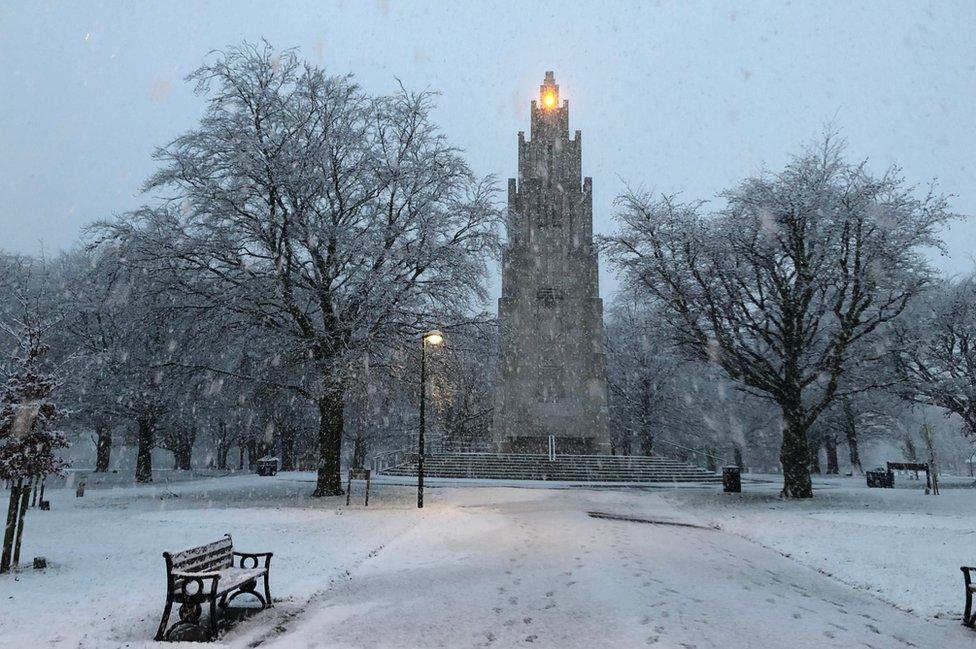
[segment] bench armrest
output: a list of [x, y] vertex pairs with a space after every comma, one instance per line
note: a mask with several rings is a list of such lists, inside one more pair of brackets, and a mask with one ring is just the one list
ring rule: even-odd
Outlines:
[[964, 582], [968, 589], [973, 583], [972, 572], [976, 572], [976, 567], [968, 566], [961, 566], [960, 569], [964, 575]]
[[[273, 552], [261, 552], [253, 553], [233, 551], [233, 555], [240, 558], [239, 564], [241, 568], [254, 568], [258, 567], [258, 559], [264, 557], [264, 562], [263, 567], [269, 568]], [[245, 561], [252, 561], [252, 565], [245, 565]]]

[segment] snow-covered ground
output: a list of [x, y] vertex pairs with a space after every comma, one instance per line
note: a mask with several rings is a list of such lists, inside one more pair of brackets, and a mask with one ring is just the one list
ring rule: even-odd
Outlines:
[[896, 475], [896, 489], [866, 489], [864, 478], [818, 477], [814, 480], [816, 498], [806, 501], [788, 501], [777, 497], [780, 479], [770, 475], [768, 485], [745, 484], [741, 496], [703, 491], [667, 492], [666, 499], [703, 522], [757, 542], [857, 588], [867, 590], [886, 601], [923, 616], [959, 617], [962, 604], [962, 565], [976, 565], [976, 492], [971, 478], [944, 478], [940, 496], [924, 495], [924, 475], [920, 481]]
[[[253, 616], [225, 633], [218, 644], [233, 647], [578, 647], [791, 647], [972, 647], [976, 636], [950, 617], [934, 618], [933, 613], [960, 614], [962, 594], [958, 565], [973, 561], [971, 490], [947, 489], [936, 499], [908, 490], [865, 490], [855, 481], [831, 480], [811, 503], [785, 503], [772, 496], [776, 485], [747, 484], [743, 497], [721, 494], [717, 488], [680, 490], [545, 488], [438, 483], [429, 488], [426, 509], [415, 510], [415, 491], [408, 485], [376, 484], [369, 509], [356, 502], [346, 509], [343, 499], [310, 499], [311, 474], [287, 473], [271, 478], [242, 475], [146, 487], [93, 488], [80, 500], [68, 489], [49, 490], [53, 512], [30, 511], [23, 558], [45, 555], [54, 567], [0, 579], [0, 646], [128, 647], [150, 646], [165, 595], [162, 551], [209, 541], [228, 531], [242, 549], [275, 551], [271, 582], [276, 608]], [[875, 593], [900, 605], [915, 601], [913, 614], [885, 603]]]

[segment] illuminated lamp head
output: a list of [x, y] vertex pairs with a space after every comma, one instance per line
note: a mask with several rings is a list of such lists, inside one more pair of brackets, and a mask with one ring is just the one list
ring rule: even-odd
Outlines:
[[555, 91], [551, 89], [548, 89], [542, 93], [542, 103], [543, 107], [550, 110], [556, 108], [558, 101], [557, 96]]

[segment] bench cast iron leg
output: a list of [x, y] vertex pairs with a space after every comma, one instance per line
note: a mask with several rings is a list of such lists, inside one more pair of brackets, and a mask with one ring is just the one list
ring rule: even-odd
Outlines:
[[972, 614], [972, 593], [967, 586], [966, 593], [966, 601], [965, 610], [963, 618], [963, 624], [967, 626], [972, 627], [974, 623], [974, 617]]
[[157, 632], [155, 638], [156, 641], [162, 641], [165, 637], [166, 629], [174, 600], [170, 597], [167, 597], [167, 599], [161, 621]]
[[215, 595], [210, 597], [209, 606], [210, 640], [213, 641], [217, 639], [217, 615], [216, 606], [217, 600]]
[[266, 606], [269, 607], [273, 606], [272, 600], [270, 595], [269, 584], [269, 574], [267, 571], [264, 575], [264, 589], [266, 602]]

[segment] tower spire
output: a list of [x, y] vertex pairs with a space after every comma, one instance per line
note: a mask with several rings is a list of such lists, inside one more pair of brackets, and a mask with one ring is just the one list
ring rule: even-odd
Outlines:
[[559, 104], [559, 87], [555, 82], [553, 71], [546, 71], [543, 84], [540, 87], [540, 104], [544, 109], [549, 110], [557, 108]]

